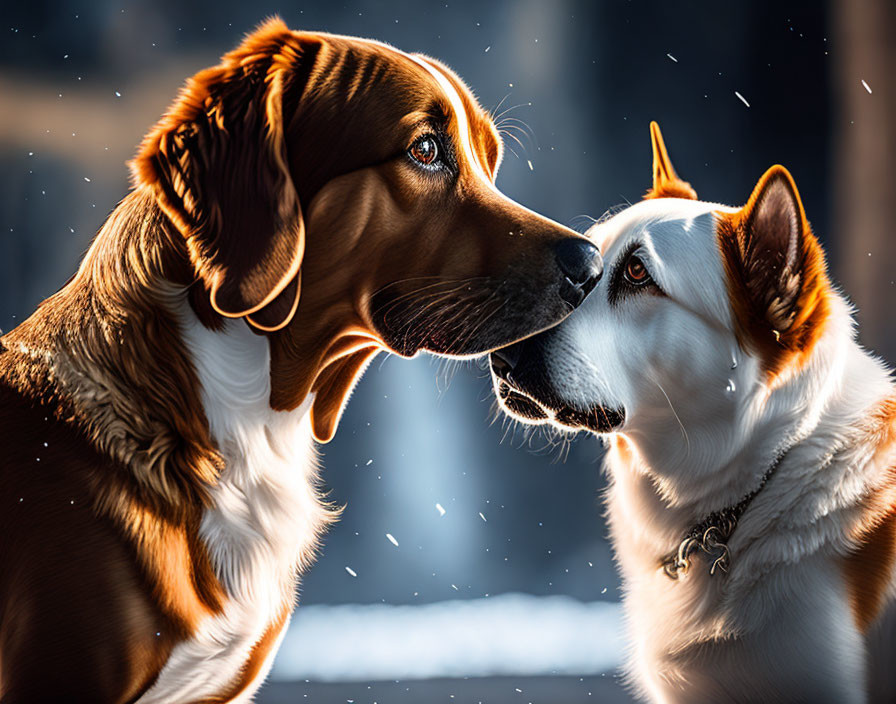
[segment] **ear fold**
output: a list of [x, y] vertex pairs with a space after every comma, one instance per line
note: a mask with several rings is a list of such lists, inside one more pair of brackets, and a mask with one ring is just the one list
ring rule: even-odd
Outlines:
[[801, 291], [802, 273], [803, 245], [808, 228], [800, 199], [789, 173], [782, 167], [773, 167], [760, 180], [744, 209], [743, 236], [737, 239], [738, 253], [742, 262], [746, 285], [751, 297], [769, 325], [780, 333], [786, 332], [793, 324]]
[[719, 233], [736, 323], [746, 343], [760, 350], [767, 361], [780, 360], [785, 352], [806, 352], [817, 337], [827, 316], [829, 287], [823, 253], [809, 226], [798, 191], [789, 172], [783, 166], [774, 166], [762, 176], [745, 206], [737, 213], [720, 215]]
[[664, 197], [670, 197], [697, 200], [697, 194], [689, 183], [685, 182], [678, 177], [669, 157], [660, 129], [657, 122], [651, 121], [650, 126], [653, 155], [653, 186], [645, 194], [644, 199], [648, 199]]
[[[145, 139], [132, 167], [137, 183], [152, 187], [162, 208], [183, 236], [192, 266], [209, 293], [212, 309], [226, 317], [244, 317], [266, 331], [286, 326], [295, 311], [299, 294], [298, 278], [305, 245], [305, 230], [299, 199], [289, 171], [284, 136], [284, 89], [292, 62], [298, 58], [295, 36], [276, 18], [263, 25], [217, 65], [191, 78], [168, 113]], [[289, 286], [291, 299], [284, 302], [281, 295]], [[276, 306], [265, 310], [280, 297]]]

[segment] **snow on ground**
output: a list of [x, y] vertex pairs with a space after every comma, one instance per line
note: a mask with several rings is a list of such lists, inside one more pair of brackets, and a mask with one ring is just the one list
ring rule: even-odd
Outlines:
[[583, 603], [564, 596], [539, 597], [522, 594], [507, 594], [483, 599], [446, 601], [421, 606], [367, 605], [318, 605], [298, 607], [273, 667], [272, 680], [310, 680], [323, 682], [468, 677], [499, 675], [588, 675], [608, 672], [619, 666], [624, 645], [621, 607], [618, 603], [604, 602]]

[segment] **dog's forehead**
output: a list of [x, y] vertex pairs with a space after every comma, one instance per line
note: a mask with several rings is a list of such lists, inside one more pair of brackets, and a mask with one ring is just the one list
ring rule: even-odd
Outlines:
[[639, 202], [606, 221], [593, 227], [590, 233], [601, 248], [608, 266], [616, 266], [636, 242], [648, 256], [651, 273], [665, 292], [687, 308], [726, 325], [730, 323], [730, 313], [727, 301], [726, 277], [718, 241], [717, 226], [717, 214], [732, 212], [736, 209], [714, 203], [672, 198], [660, 198]]
[[456, 131], [457, 146], [474, 172], [487, 184], [492, 183], [501, 154], [501, 142], [493, 123], [464, 82], [450, 69], [440, 62], [425, 55], [408, 53], [381, 41], [334, 35], [324, 35], [332, 42], [338, 43], [343, 50], [371, 53], [381, 60], [385, 70], [394, 70], [399, 80], [405, 84], [407, 94], [422, 102], [435, 99], [444, 107]]
[[676, 198], [658, 198], [640, 201], [605, 221], [593, 226], [588, 234], [600, 248], [605, 258], [611, 259], [626, 249], [633, 240], [640, 240], [660, 258], [685, 252], [694, 247], [704, 248], [711, 245], [715, 251], [716, 225], [715, 214], [719, 212], [733, 212], [731, 208], [719, 204]]

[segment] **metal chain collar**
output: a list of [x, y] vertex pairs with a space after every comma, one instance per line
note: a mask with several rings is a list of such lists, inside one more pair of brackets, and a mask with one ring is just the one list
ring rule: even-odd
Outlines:
[[728, 543], [739, 521], [752, 501], [765, 486], [786, 454], [786, 451], [780, 453], [772, 464], [764, 474], [757, 488], [743, 498], [736, 504], [712, 513], [688, 531], [676, 550], [668, 555], [663, 561], [662, 566], [666, 576], [675, 581], [681, 575], [686, 575], [691, 566], [690, 557], [699, 550], [707, 554], [712, 561], [709, 572], [712, 576], [718, 570], [727, 574], [731, 558]]

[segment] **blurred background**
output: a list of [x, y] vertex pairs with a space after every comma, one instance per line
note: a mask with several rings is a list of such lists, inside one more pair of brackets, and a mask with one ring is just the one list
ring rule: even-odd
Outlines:
[[[611, 206], [636, 201], [650, 185], [651, 163], [648, 122], [659, 120], [678, 173], [693, 184], [701, 198], [739, 206], [767, 166], [781, 162], [793, 172], [815, 230], [826, 247], [834, 277], [857, 305], [861, 340], [891, 362], [896, 361], [896, 331], [893, 326], [896, 193], [891, 167], [896, 153], [896, 5], [886, 0], [696, 2], [559, 0], [287, 2], [220, 0], [34, 0], [2, 4], [0, 30], [0, 329], [9, 330], [68, 279], [105, 216], [128, 190], [127, 160], [188, 75], [212, 64], [267, 14], [279, 13], [292, 28], [367, 36], [438, 57], [459, 72], [488, 109], [510, 110], [508, 150], [498, 182], [504, 192], [532, 208], [580, 230]], [[475, 363], [449, 365], [424, 357], [409, 361], [380, 356], [356, 391], [335, 440], [321, 449], [331, 500], [347, 506], [342, 520], [327, 535], [322, 557], [303, 582], [300, 607], [260, 701], [438, 702], [629, 702], [614, 673], [623, 651], [618, 584], [600, 508], [600, 443], [589, 436], [559, 446], [538, 433], [529, 437], [496, 417], [486, 371]]]

